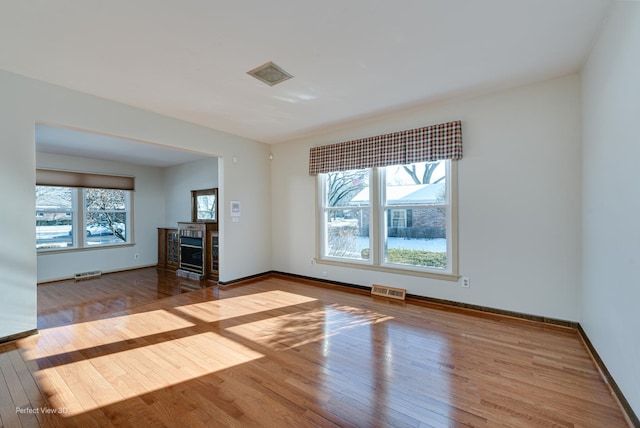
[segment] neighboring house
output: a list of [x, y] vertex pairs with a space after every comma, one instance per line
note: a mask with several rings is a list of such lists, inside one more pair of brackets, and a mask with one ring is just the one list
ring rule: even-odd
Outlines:
[[[387, 187], [387, 199], [390, 205], [399, 207], [390, 209], [387, 219], [388, 236], [393, 237], [420, 238], [445, 238], [445, 215], [444, 208], [438, 208], [424, 209], [422, 205], [438, 205], [445, 197], [445, 183], [440, 183], [391, 186]], [[351, 199], [350, 204], [360, 206], [369, 204], [369, 187], [365, 187]], [[361, 235], [367, 235], [369, 224], [368, 217], [365, 213], [362, 218]], [[410, 208], [411, 205], [420, 205], [420, 208]]]

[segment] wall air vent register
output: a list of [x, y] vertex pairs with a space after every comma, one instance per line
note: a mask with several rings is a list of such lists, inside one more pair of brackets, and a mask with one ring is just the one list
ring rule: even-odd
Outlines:
[[400, 300], [406, 300], [406, 289], [402, 289], [398, 288], [381, 285], [374, 284], [371, 289], [371, 294], [373, 295], [387, 297]]

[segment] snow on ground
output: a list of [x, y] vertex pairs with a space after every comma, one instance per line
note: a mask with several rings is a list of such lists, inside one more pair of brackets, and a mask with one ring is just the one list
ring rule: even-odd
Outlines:
[[[438, 252], [446, 252], [446, 239], [442, 238], [434, 239], [410, 239], [394, 237], [389, 237], [387, 241], [388, 248], [400, 249], [419, 250]], [[369, 248], [369, 241], [367, 237], [358, 237], [357, 242], [358, 252], [365, 248]]]

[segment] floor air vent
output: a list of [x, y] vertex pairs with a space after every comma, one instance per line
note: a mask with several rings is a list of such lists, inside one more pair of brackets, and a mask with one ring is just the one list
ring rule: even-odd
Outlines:
[[103, 273], [99, 270], [95, 270], [97, 271], [92, 271], [77, 273], [73, 276], [75, 280], [80, 280], [92, 278], [101, 276], [102, 274]]
[[381, 285], [375, 285], [375, 283], [372, 287], [371, 292], [372, 295], [382, 296], [396, 299], [401, 300], [405, 300], [406, 294], [406, 290], [398, 288], [385, 286]]

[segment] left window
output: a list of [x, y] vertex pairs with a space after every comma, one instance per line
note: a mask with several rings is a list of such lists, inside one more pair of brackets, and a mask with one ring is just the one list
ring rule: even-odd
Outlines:
[[87, 188], [37, 185], [35, 190], [36, 198], [36, 250], [41, 251], [50, 251], [81, 248], [90, 248], [123, 244], [131, 242], [130, 236], [131, 212], [131, 192], [127, 190], [102, 188]]

